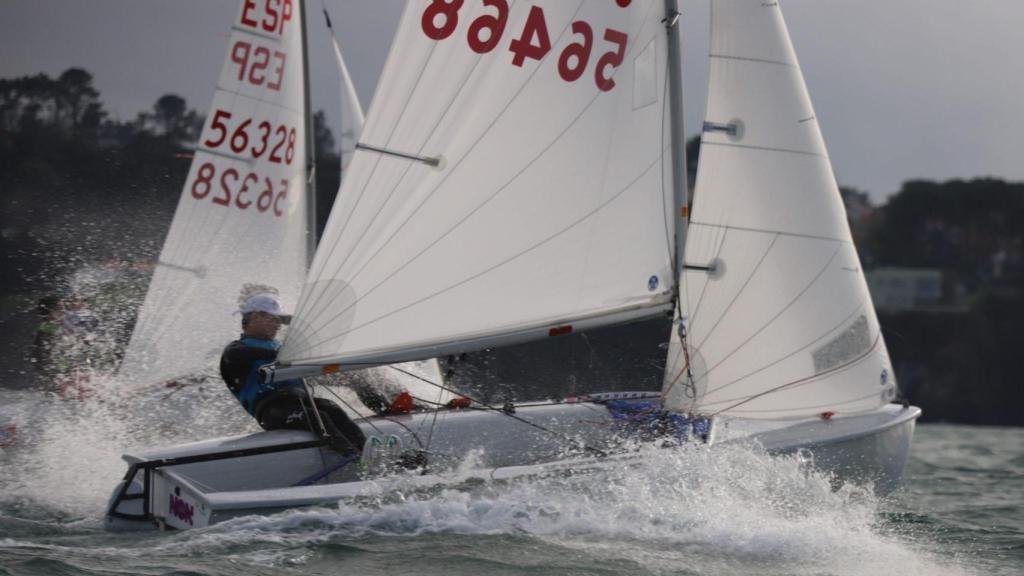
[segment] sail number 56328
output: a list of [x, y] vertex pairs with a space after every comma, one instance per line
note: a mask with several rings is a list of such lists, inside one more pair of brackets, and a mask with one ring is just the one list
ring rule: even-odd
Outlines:
[[190, 187], [192, 197], [198, 200], [210, 199], [214, 204], [246, 210], [251, 207], [261, 213], [272, 211], [274, 215], [279, 217], [283, 215], [287, 206], [288, 180], [280, 179], [281, 187], [275, 190], [272, 180], [268, 177], [261, 178], [257, 174], [250, 172], [244, 175], [234, 168], [230, 167], [222, 170], [218, 177], [216, 165], [211, 162], [205, 162], [198, 169]]
[[[204, 146], [212, 150], [222, 147], [226, 147], [236, 154], [248, 154], [255, 159], [260, 159], [265, 153], [269, 162], [291, 164], [294, 158], [297, 138], [296, 128], [280, 124], [274, 124], [265, 120], [255, 124], [252, 118], [236, 118], [232, 121], [232, 113], [218, 109], [213, 113], [210, 125], [210, 137], [203, 141]], [[250, 140], [250, 128], [254, 133]]]
[[[519, 67], [523, 66], [527, 59], [542, 60], [552, 48], [543, 8], [532, 6], [520, 35], [509, 42], [508, 49], [513, 55], [512, 64]], [[492, 51], [501, 41], [509, 15], [508, 0], [480, 0], [485, 7], [493, 8], [495, 13], [478, 16], [469, 26], [467, 34], [467, 43], [474, 52], [482, 54]], [[594, 41], [594, 33], [590, 24], [581, 20], [571, 23], [571, 30], [577, 41], [568, 44], [559, 55], [558, 70], [560, 77], [567, 82], [574, 82], [583, 76], [589, 63]], [[421, 20], [421, 27], [427, 37], [439, 41], [449, 38], [458, 26], [459, 12], [466, 0], [433, 0], [424, 11]], [[613, 49], [602, 54], [594, 67], [593, 73], [596, 86], [602, 91], [609, 91], [616, 86], [612, 73], [623, 61], [628, 40], [627, 33], [607, 28], [603, 34], [604, 41], [610, 43]], [[620, 6], [629, 5], [626, 0], [617, 0]]]

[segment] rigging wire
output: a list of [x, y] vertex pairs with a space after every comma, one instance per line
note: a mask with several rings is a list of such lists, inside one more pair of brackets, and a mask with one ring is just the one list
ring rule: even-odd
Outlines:
[[[682, 309], [680, 299], [677, 290], [675, 317], [673, 323], [674, 324], [677, 317], [679, 323], [677, 328], [684, 357], [684, 365], [674, 377], [668, 386], [664, 386], [659, 401], [663, 404], [673, 388], [679, 381], [684, 373], [687, 377], [684, 386], [684, 396], [691, 401], [691, 410], [695, 403], [697, 394], [696, 387], [692, 373], [690, 356], [685, 323], [686, 320], [682, 313]], [[666, 363], [666, 370], [669, 368]]]
[[[430, 447], [434, 431], [436, 426], [439, 409], [435, 409], [434, 412], [430, 428], [429, 429], [427, 441], [427, 450]], [[438, 386], [438, 399], [437, 404], [439, 405], [445, 391]], [[440, 370], [440, 366], [438, 362], [438, 370]], [[437, 363], [436, 359], [434, 363]]]
[[574, 446], [584, 451], [591, 452], [600, 457], [604, 457], [608, 455], [605, 451], [585, 444], [576, 439], [556, 431], [550, 429], [515, 415], [503, 408], [498, 408], [487, 404], [467, 395], [393, 365], [389, 365], [388, 367], [409, 376], [466, 398], [479, 405], [485, 410], [496, 412], [551, 435], [562, 439]]
[[[328, 391], [332, 396], [346, 407], [352, 414], [358, 414], [358, 411], [347, 401], [342, 398], [333, 390], [329, 386], [319, 385], [324, 389]], [[371, 421], [368, 419], [364, 419], [367, 423], [374, 431], [384, 437], [385, 433]]]

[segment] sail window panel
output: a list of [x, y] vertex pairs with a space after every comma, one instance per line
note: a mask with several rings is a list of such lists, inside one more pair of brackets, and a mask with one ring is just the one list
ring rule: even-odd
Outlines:
[[734, 126], [735, 134], [705, 131], [704, 138], [709, 142], [720, 144], [828, 156], [813, 109], [798, 68], [747, 61], [715, 59], [711, 61], [707, 118], [714, 123]]
[[709, 145], [701, 149], [700, 184], [695, 196], [701, 210], [694, 209], [694, 220], [698, 222], [747, 229], [826, 238], [849, 241], [850, 237], [843, 207], [829, 162], [823, 158], [805, 155], [772, 153], [761, 150]]
[[737, 58], [755, 59], [797, 65], [797, 60], [786, 30], [785, 23], [777, 1], [747, 0], [714, 0], [711, 4], [711, 27], [710, 54]]
[[871, 335], [868, 329], [868, 322], [866, 316], [861, 315], [849, 327], [825, 345], [813, 351], [815, 373], [821, 373], [852, 360], [867, 350], [871, 345]]
[[702, 404], [702, 411], [715, 412], [724, 410], [724, 414], [740, 417], [772, 419], [782, 418], [815, 417], [826, 411], [834, 411], [841, 414], [847, 414], [872, 410], [886, 403], [879, 377], [883, 370], [891, 371], [889, 359], [884, 352], [884, 346], [879, 346], [855, 363], [850, 364], [839, 370], [796, 381], [787, 380], [784, 375], [770, 374], [757, 375], [763, 379], [756, 387], [769, 393], [754, 397], [723, 397]]

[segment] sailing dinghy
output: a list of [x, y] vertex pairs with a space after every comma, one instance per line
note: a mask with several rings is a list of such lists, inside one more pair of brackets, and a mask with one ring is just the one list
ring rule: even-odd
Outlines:
[[[757, 443], [772, 453], [808, 452], [839, 479], [870, 482], [882, 493], [896, 486], [906, 461], [919, 409], [893, 403], [896, 384], [816, 119], [777, 1], [713, 0], [708, 104], [692, 219], [685, 184], [677, 1], [673, 0], [542, 1], [410, 1], [399, 26], [372, 108], [304, 285], [277, 365], [264, 376], [273, 379], [369, 368], [548, 338], [664, 315], [674, 317], [662, 389], [492, 406], [481, 404], [362, 419], [369, 471], [325, 449], [325, 440], [309, 432], [272, 431], [126, 455], [130, 470], [114, 492], [106, 518], [112, 527], [200, 527], [233, 517], [338, 501], [383, 490], [448, 484], [470, 478], [496, 479], [622, 465], [637, 456], [626, 449], [632, 441], [703, 444]], [[391, 472], [383, 456], [411, 448], [426, 458], [416, 472]], [[301, 26], [292, 21], [274, 48], [292, 58], [301, 48]], [[236, 84], [247, 79], [230, 58], [223, 75]], [[231, 42], [249, 41], [243, 10]]]

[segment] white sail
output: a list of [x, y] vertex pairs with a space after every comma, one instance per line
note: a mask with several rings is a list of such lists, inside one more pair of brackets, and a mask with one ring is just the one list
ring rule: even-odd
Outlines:
[[204, 371], [214, 367], [225, 342], [240, 331], [237, 309], [241, 292], [246, 284], [274, 287], [288, 308], [296, 303], [307, 262], [306, 98], [303, 77], [303, 40], [298, 7], [291, 4], [242, 2], [238, 18], [234, 21], [220, 78], [182, 193], [120, 371], [128, 380], [149, 383]]
[[341, 166], [343, 174], [350, 163], [355, 152], [355, 146], [361, 135], [364, 123], [364, 114], [347, 68], [341, 53], [337, 40], [332, 36], [335, 52], [339, 67], [341, 85], [340, 89], [341, 97], [341, 119], [340, 150]]
[[542, 335], [649, 313], [670, 301], [672, 247], [665, 191], [671, 181], [665, 102], [666, 47], [663, 0], [623, 2], [410, 2], [404, 14], [361, 139], [361, 145], [428, 159], [419, 161], [362, 148], [354, 156], [315, 259], [280, 358], [285, 364], [388, 363]]
[[363, 110], [347, 67], [344, 60], [339, 43], [335, 35], [331, 19], [325, 7], [323, 8], [327, 26], [331, 33], [332, 43], [339, 70], [339, 85], [341, 123], [340, 144], [340, 154], [342, 177], [355, 152], [355, 145], [359, 141], [365, 121]]
[[[890, 362], [849, 229], [828, 155], [778, 3], [758, 0], [715, 0], [712, 4], [709, 93], [694, 199], [680, 290], [683, 314], [687, 316], [688, 363], [675, 336], [665, 384], [669, 408], [759, 418], [803, 417], [827, 412], [846, 413], [872, 409], [892, 399], [896, 390]], [[679, 375], [688, 365], [693, 380]]]

